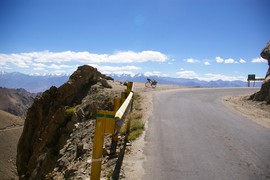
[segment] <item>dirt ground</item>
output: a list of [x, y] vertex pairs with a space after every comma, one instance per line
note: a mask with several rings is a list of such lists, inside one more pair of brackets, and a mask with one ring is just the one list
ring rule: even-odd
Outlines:
[[266, 103], [264, 102], [259, 102], [248, 100], [248, 97], [250, 96], [235, 96], [231, 97], [226, 97], [223, 99], [225, 104], [230, 108], [238, 112], [249, 119], [249, 120], [253, 121], [258, 124], [267, 128], [270, 129], [270, 105], [266, 105]]
[[[144, 101], [142, 105], [143, 112], [143, 120], [145, 123], [145, 131], [136, 141], [132, 143], [131, 151], [126, 154], [123, 162], [122, 171], [126, 179], [135, 180], [141, 179], [144, 173], [143, 164], [146, 159], [145, 155], [143, 153], [143, 148], [146, 143], [145, 140], [145, 133], [147, 129], [148, 125], [148, 120], [151, 115], [152, 111], [152, 91], [158, 91], [174, 89], [182, 89], [188, 87], [182, 87], [174, 85], [158, 85], [156, 89], [149, 88], [145, 88], [143, 83], [135, 83], [135, 92], [139, 92], [139, 93]], [[225, 97], [223, 102], [230, 108], [236, 111], [246, 117], [250, 120], [255, 122], [265, 127], [270, 129], [270, 106], [262, 102], [255, 102], [247, 100], [249, 96], [235, 96], [233, 97]]]

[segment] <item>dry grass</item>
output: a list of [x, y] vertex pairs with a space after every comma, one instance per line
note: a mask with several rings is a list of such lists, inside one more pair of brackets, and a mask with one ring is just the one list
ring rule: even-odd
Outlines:
[[[142, 120], [143, 115], [140, 111], [142, 110], [141, 105], [141, 98], [139, 94], [135, 93], [134, 97], [133, 112], [132, 112], [128, 115], [124, 124], [121, 129], [120, 133], [122, 134], [126, 134], [129, 130], [129, 134], [128, 139], [129, 141], [133, 141], [141, 135], [144, 129], [144, 123]], [[128, 124], [130, 121], [130, 126], [128, 131]]]
[[130, 133], [128, 139], [129, 141], [133, 141], [142, 134], [142, 133], [144, 129], [144, 123], [140, 120], [142, 119], [132, 119], [130, 122]]

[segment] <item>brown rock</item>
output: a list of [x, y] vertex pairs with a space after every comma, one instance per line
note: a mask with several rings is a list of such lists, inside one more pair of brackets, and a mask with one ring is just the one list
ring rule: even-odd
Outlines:
[[[78, 68], [70, 77], [67, 83], [63, 84], [60, 88], [52, 87], [43, 93], [41, 97], [36, 97], [33, 104], [28, 110], [23, 132], [19, 141], [17, 151], [17, 158], [16, 162], [18, 174], [21, 179], [44, 179], [47, 173], [51, 172], [54, 168], [59, 154], [59, 150], [63, 147], [71, 133], [76, 121], [72, 121], [73, 112], [72, 112], [72, 108], [81, 103], [81, 101], [87, 94], [91, 86], [97, 83], [102, 78], [108, 78], [107, 76], [103, 75], [94, 68], [86, 65]], [[70, 107], [68, 113], [71, 113], [67, 115], [67, 106]], [[39, 157], [44, 154], [47, 154], [42, 158]]]
[[270, 104], [270, 41], [269, 41], [266, 46], [262, 51], [260, 55], [261, 55], [261, 57], [268, 60], [268, 70], [265, 77], [265, 80], [262, 85], [260, 91], [250, 96], [251, 101], [252, 100], [259, 101], [264, 101], [268, 104]]

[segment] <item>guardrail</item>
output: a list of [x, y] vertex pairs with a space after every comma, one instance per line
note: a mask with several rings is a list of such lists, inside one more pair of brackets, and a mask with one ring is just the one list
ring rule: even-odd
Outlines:
[[130, 107], [130, 109], [132, 109], [133, 97], [133, 84], [132, 82], [128, 82], [127, 88], [124, 93], [123, 91], [121, 94], [121, 99], [119, 98], [115, 98], [114, 101], [114, 111], [106, 111], [102, 110], [97, 112], [96, 117], [96, 124], [94, 137], [93, 148], [92, 160], [91, 173], [91, 180], [99, 180], [100, 178], [102, 158], [102, 154], [104, 141], [104, 135], [107, 134], [112, 134], [112, 140], [110, 152], [112, 154], [116, 152], [116, 150], [118, 139], [118, 134], [124, 122], [125, 117]]

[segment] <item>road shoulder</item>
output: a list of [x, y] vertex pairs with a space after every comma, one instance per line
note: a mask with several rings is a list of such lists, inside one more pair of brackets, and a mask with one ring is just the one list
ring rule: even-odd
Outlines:
[[152, 93], [148, 92], [141, 92], [139, 93], [142, 99], [144, 99], [144, 103], [141, 104], [143, 111], [143, 119], [142, 119], [145, 124], [145, 130], [144, 130], [142, 135], [139, 137], [133, 142], [132, 143], [132, 147], [128, 148], [126, 152], [125, 157], [123, 161], [123, 167], [121, 171], [121, 172], [124, 176], [125, 179], [135, 180], [142, 179], [143, 173], [144, 175], [143, 163], [146, 159], [146, 157], [143, 152], [143, 148], [145, 145], [145, 136], [148, 126], [148, 120], [151, 115], [152, 111]]
[[268, 104], [267, 106], [265, 102], [260, 102], [249, 100], [248, 99], [249, 96], [233, 96], [229, 97], [224, 97], [223, 100], [226, 106], [235, 111], [236, 111], [247, 118], [248, 119], [260, 125], [269, 129], [270, 131], [270, 107]]

